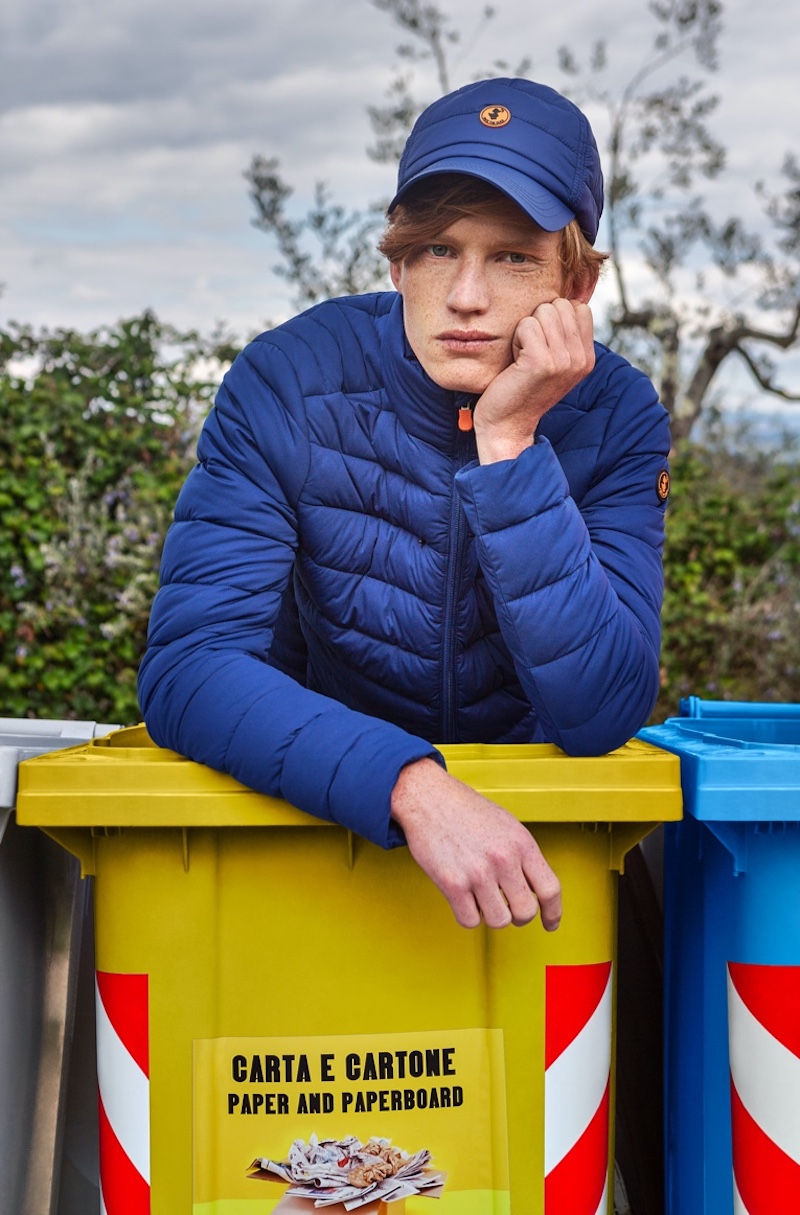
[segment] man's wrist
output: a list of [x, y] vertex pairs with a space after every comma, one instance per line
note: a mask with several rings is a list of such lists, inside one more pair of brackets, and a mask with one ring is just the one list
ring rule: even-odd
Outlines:
[[401, 770], [392, 791], [390, 802], [390, 817], [404, 829], [415, 818], [426, 810], [423, 784], [435, 780], [437, 775], [445, 774], [445, 770], [432, 758], [424, 757], [407, 763]]
[[476, 428], [476, 444], [479, 461], [481, 465], [485, 465], [502, 461], [515, 459], [525, 450], [534, 444], [534, 432], [516, 435], [510, 435], [499, 433], [481, 432]]

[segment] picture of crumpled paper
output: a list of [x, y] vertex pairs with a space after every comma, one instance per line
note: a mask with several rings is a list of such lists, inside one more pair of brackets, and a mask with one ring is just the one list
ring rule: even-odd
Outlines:
[[327, 1139], [320, 1140], [313, 1133], [307, 1145], [301, 1138], [292, 1143], [286, 1161], [277, 1162], [266, 1158], [256, 1158], [247, 1171], [250, 1178], [288, 1181], [287, 1197], [309, 1199], [318, 1208], [342, 1204], [347, 1212], [375, 1202], [389, 1203], [429, 1192], [431, 1197], [440, 1195], [444, 1176], [429, 1170], [431, 1154], [426, 1148], [411, 1154], [392, 1145], [390, 1140], [374, 1137], [364, 1144], [354, 1135], [339, 1140]]

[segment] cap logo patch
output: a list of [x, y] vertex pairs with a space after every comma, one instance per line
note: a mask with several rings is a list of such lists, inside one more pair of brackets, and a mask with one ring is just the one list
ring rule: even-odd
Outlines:
[[657, 496], [661, 502], [666, 500], [670, 491], [670, 479], [669, 474], [666, 470], [662, 470], [659, 475], [657, 481]]
[[487, 126], [493, 128], [505, 126], [511, 120], [511, 113], [505, 106], [499, 105], [491, 105], [486, 107], [481, 111], [479, 116], [482, 123]]

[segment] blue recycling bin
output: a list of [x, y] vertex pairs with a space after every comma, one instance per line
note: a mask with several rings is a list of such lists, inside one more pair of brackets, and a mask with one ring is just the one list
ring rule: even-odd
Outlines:
[[773, 1215], [800, 1211], [800, 705], [702, 701], [694, 696], [681, 703], [681, 716], [641, 731], [640, 737], [680, 756], [685, 816], [665, 827], [664, 876], [665, 952], [665, 1207], [668, 1215]]

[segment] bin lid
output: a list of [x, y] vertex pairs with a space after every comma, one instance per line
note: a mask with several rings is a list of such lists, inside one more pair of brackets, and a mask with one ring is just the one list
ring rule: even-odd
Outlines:
[[[732, 702], [733, 711], [727, 714], [717, 711], [726, 702], [706, 702], [702, 712], [669, 719], [659, 726], [645, 728], [636, 736], [680, 755], [685, 809], [697, 819], [711, 821], [800, 822], [800, 706], [763, 705], [768, 712], [760, 714], [761, 705]], [[774, 712], [779, 708], [790, 710], [784, 713]], [[746, 706], [750, 713], [739, 712]], [[715, 712], [706, 712], [711, 704]]]
[[[144, 726], [136, 726], [69, 749], [27, 761], [21, 767], [17, 811], [20, 823], [45, 827], [103, 827], [330, 826], [281, 800], [253, 792], [233, 778], [154, 745]], [[449, 771], [527, 822], [658, 822], [681, 817], [680, 763], [674, 756], [636, 738], [607, 756], [572, 758], [551, 744], [511, 745], [455, 745], [442, 747]]]
[[21, 761], [54, 750], [73, 746], [78, 743], [118, 729], [118, 726], [93, 722], [56, 720], [0, 718], [0, 811], [13, 808], [16, 800], [18, 766]]

